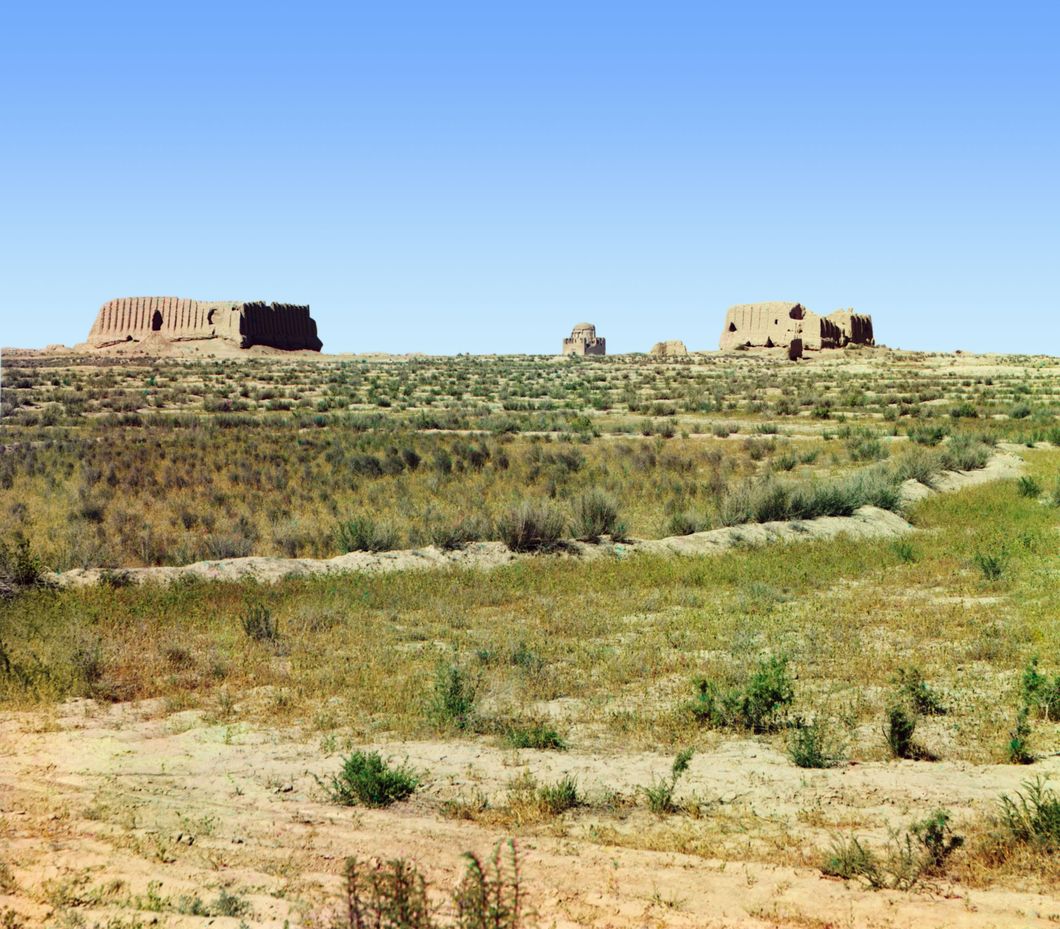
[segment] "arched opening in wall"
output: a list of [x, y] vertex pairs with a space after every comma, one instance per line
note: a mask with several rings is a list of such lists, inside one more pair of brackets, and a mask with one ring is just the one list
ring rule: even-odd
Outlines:
[[157, 309], [153, 314], [151, 320], [151, 331], [160, 331], [162, 327], [163, 319], [162, 315]]
[[207, 324], [213, 325], [216, 312], [216, 308], [209, 310], [207, 314]]
[[728, 329], [729, 332], [735, 332], [737, 331], [737, 327], [736, 327], [734, 322], [730, 322]]

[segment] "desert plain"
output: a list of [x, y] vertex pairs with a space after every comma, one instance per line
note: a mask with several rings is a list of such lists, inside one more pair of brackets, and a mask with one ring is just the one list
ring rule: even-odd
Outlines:
[[[373, 925], [670, 927], [1050, 926], [1060, 917], [1060, 358], [919, 353], [860, 346], [789, 360], [776, 352], [574, 358], [534, 357], [122, 356], [4, 351], [0, 483], [0, 927], [354, 926], [361, 913], [345, 892], [355, 886], [376, 902]], [[426, 898], [431, 914], [382, 912], [395, 874], [414, 875], [402, 899]], [[468, 908], [469, 852], [485, 865], [478, 884], [496, 905], [483, 916]]]

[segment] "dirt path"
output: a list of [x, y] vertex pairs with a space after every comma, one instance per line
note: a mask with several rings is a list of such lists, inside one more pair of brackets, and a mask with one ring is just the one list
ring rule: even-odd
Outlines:
[[[300, 926], [336, 896], [343, 859], [349, 854], [414, 857], [440, 887], [452, 886], [463, 850], [487, 852], [498, 840], [518, 832], [526, 891], [540, 926], [640, 927], [891, 926], [946, 927], [1047, 926], [1060, 919], [1060, 902], [1041, 894], [998, 889], [974, 890], [946, 884], [913, 893], [874, 891], [826, 877], [811, 865], [830, 829], [862, 822], [871, 838], [945, 804], [959, 820], [982, 814], [1002, 791], [1016, 789], [1027, 771], [1016, 766], [973, 766], [956, 763], [869, 763], [822, 771], [801, 771], [769, 747], [748, 739], [731, 739], [696, 756], [682, 793], [721, 801], [703, 816], [655, 817], [642, 810], [618, 815], [581, 810], [540, 827], [490, 826], [443, 816], [444, 801], [477, 790], [499, 803], [510, 780], [526, 770], [545, 781], [570, 772], [590, 797], [605, 788], [627, 794], [666, 770], [669, 757], [647, 753], [624, 755], [504, 751], [480, 740], [379, 745], [427, 774], [425, 788], [411, 800], [381, 811], [337, 807], [327, 802], [315, 778], [337, 770], [338, 754], [325, 755], [314, 736], [205, 722], [193, 711], [163, 717], [157, 704], [101, 708], [82, 702], [65, 706], [54, 719], [36, 713], [0, 716], [0, 860], [9, 876], [0, 886], [0, 912], [11, 907], [30, 927], [80, 915], [86, 925], [124, 925], [205, 926]], [[615, 828], [623, 845], [662, 843], [665, 837], [719, 852], [694, 855], [610, 845], [599, 829]], [[209, 906], [223, 887], [243, 910], [238, 916], [182, 916], [192, 897]], [[1060, 758], [1037, 765], [1038, 773], [1060, 775]]]

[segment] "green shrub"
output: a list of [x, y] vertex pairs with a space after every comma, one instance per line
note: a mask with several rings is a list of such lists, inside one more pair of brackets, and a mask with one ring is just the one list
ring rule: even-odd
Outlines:
[[787, 658], [774, 657], [759, 663], [742, 686], [723, 688], [708, 680], [698, 680], [696, 696], [690, 708], [694, 717], [701, 722], [720, 728], [736, 728], [758, 733], [772, 731], [780, 725], [784, 712], [794, 700], [794, 689], [787, 667]]
[[1049, 676], [1040, 672], [1038, 665], [1039, 659], [1034, 656], [1021, 676], [1021, 703], [1030, 710], [1036, 710], [1041, 715], [1050, 720], [1060, 720], [1060, 672], [1050, 680]]
[[320, 782], [325, 788], [331, 801], [347, 806], [359, 804], [370, 807], [379, 808], [388, 806], [411, 795], [420, 784], [420, 776], [407, 765], [391, 766], [376, 752], [353, 751], [344, 761], [338, 774], [333, 776], [329, 783]]
[[549, 500], [525, 501], [501, 515], [498, 521], [498, 530], [501, 537], [510, 550], [518, 552], [549, 551], [557, 548], [561, 542], [567, 525], [566, 517]]
[[6, 576], [16, 587], [28, 587], [39, 586], [43, 580], [44, 567], [42, 561], [32, 550], [28, 539], [24, 537], [17, 537], [13, 545], [0, 541], [0, 582]]
[[917, 719], [916, 714], [899, 703], [891, 706], [887, 712], [884, 729], [885, 739], [893, 757], [901, 759], [916, 760], [935, 760], [933, 755], [914, 741]]
[[788, 741], [788, 755], [799, 768], [818, 769], [832, 768], [841, 763], [844, 754], [842, 748], [831, 734], [829, 727], [824, 720], [818, 719], [806, 724], [801, 719], [796, 722]]
[[1017, 490], [1019, 495], [1023, 497], [1036, 499], [1041, 495], [1042, 489], [1041, 484], [1034, 478], [1028, 475], [1024, 475], [1019, 478], [1017, 482]]
[[895, 677], [899, 692], [920, 715], [946, 715], [947, 709], [939, 695], [927, 684], [920, 669], [915, 666], [900, 669]]
[[687, 771], [694, 753], [694, 749], [688, 748], [678, 753], [673, 762], [669, 776], [655, 780], [649, 787], [641, 788], [647, 799], [649, 807], [652, 812], [660, 815], [675, 812], [677, 807], [673, 799], [674, 792], [678, 781]]
[[602, 535], [608, 535], [618, 541], [626, 536], [626, 528], [619, 518], [618, 504], [612, 496], [599, 488], [593, 488], [580, 495], [573, 503], [573, 524], [575, 537], [584, 541], [597, 542]]
[[905, 539], [898, 539], [893, 542], [891, 547], [897, 558], [904, 563], [916, 563], [919, 559], [919, 553], [915, 546], [909, 541]]
[[489, 859], [484, 861], [471, 853], [465, 853], [466, 867], [465, 875], [453, 895], [457, 929], [518, 929], [521, 923], [522, 899], [521, 879], [518, 856], [514, 842], [510, 840], [503, 845], [508, 849], [507, 861], [502, 861], [502, 845], [498, 843]]
[[431, 541], [440, 548], [447, 551], [458, 550], [473, 542], [485, 540], [491, 536], [488, 520], [472, 518], [464, 518], [455, 523], [434, 527], [431, 531]]
[[1004, 794], [998, 801], [999, 808], [994, 821], [997, 831], [997, 836], [1004, 844], [1029, 846], [1039, 852], [1054, 853], [1060, 851], [1060, 797], [1053, 791], [1046, 788], [1044, 780], [1040, 777], [1022, 784], [1023, 790], [1010, 797]]
[[924, 426], [913, 429], [910, 429], [908, 434], [910, 439], [917, 444], [922, 445], [933, 446], [937, 445], [949, 434], [950, 430], [943, 426]]
[[977, 551], [973, 557], [973, 562], [979, 569], [985, 579], [992, 582], [998, 580], [1003, 576], [1007, 559], [1006, 554], [1002, 551], [996, 553]]
[[535, 722], [527, 725], [512, 725], [507, 728], [504, 734], [505, 740], [510, 747], [518, 749], [557, 750], [562, 751], [568, 747], [566, 742], [553, 727], [541, 722]]
[[948, 470], [969, 471], [982, 469], [987, 463], [992, 453], [991, 448], [982, 441], [962, 435], [951, 438], [943, 450], [941, 458], [942, 466]]
[[1031, 734], [1031, 728], [1029, 720], [1029, 707], [1025, 704], [1018, 709], [1015, 725], [1010, 733], [1007, 748], [1007, 759], [1010, 764], [1032, 764], [1035, 760], [1033, 755], [1029, 750], [1029, 741]]
[[252, 604], [242, 616], [242, 627], [247, 637], [258, 642], [275, 642], [279, 637], [279, 628], [277, 620], [273, 617], [270, 610], [264, 604]]
[[968, 418], [978, 418], [978, 412], [975, 406], [968, 402], [963, 402], [950, 409], [949, 414], [953, 419]]
[[380, 524], [365, 516], [360, 516], [339, 523], [336, 530], [337, 545], [342, 553], [347, 553], [359, 551], [376, 552], [395, 550], [398, 546], [398, 535], [392, 527]]
[[472, 726], [477, 688], [475, 683], [465, 671], [455, 665], [443, 664], [437, 667], [434, 686], [429, 703], [429, 713], [437, 725], [465, 730]]
[[541, 786], [538, 790], [538, 800], [546, 812], [551, 815], [558, 815], [583, 804], [579, 794], [576, 779], [568, 775], [562, 778], [554, 784]]
[[667, 534], [676, 536], [689, 535], [706, 530], [710, 527], [710, 520], [700, 513], [690, 510], [686, 510], [672, 515], [667, 525]]

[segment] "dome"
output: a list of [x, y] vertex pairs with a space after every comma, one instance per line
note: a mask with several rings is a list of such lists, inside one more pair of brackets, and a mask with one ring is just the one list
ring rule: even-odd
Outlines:
[[595, 333], [595, 327], [592, 323], [582, 322], [575, 325], [572, 331], [573, 333], [586, 332]]

